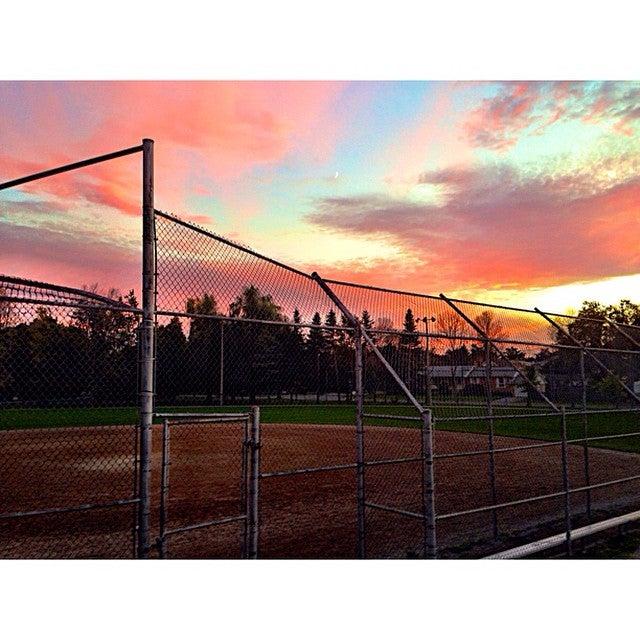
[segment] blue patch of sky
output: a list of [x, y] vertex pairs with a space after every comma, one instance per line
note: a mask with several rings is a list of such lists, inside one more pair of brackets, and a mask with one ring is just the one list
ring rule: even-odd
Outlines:
[[331, 196], [335, 197], [378, 192], [385, 189], [381, 181], [386, 171], [385, 149], [407, 129], [418, 125], [435, 94], [436, 87], [432, 82], [351, 82], [341, 94], [334, 107], [333, 118], [340, 128], [340, 136], [329, 159], [319, 165], [299, 150], [290, 154], [276, 167], [258, 167], [252, 173], [250, 182], [264, 204], [264, 215], [254, 221], [256, 226], [270, 229], [286, 223], [293, 224], [312, 208], [314, 199]]

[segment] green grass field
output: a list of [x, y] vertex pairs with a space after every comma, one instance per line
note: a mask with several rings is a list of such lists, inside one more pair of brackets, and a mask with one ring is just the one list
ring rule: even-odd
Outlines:
[[[126, 424], [136, 424], [137, 412], [135, 407], [94, 408], [4, 409], [0, 414], [0, 430]], [[318, 405], [305, 404], [301, 405], [261, 405], [261, 418], [264, 423], [340, 424], [354, 424], [355, 414], [354, 406], [350, 404], [334, 404]], [[532, 409], [509, 407], [499, 407], [494, 410], [496, 415], [522, 413], [522, 418], [494, 419], [494, 430], [497, 435], [522, 437], [545, 440], [560, 440], [560, 418], [555, 416], [525, 417], [527, 413], [545, 411], [540, 407]], [[606, 436], [640, 431], [640, 413], [621, 412], [588, 415], [588, 431], [590, 436]], [[452, 431], [486, 433], [489, 427], [484, 419], [455, 422], [446, 421], [438, 423], [436, 418], [436, 428]], [[640, 436], [591, 442], [589, 446], [594, 446], [640, 453]], [[242, 412], [249, 408], [245, 405], [236, 406], [158, 407], [157, 412]], [[478, 407], [450, 406], [438, 406], [435, 411], [437, 418], [478, 415], [484, 411]], [[365, 412], [414, 416], [416, 411], [405, 405], [379, 405], [367, 404]], [[583, 436], [583, 417], [568, 415], [567, 420], [568, 439], [577, 439]], [[367, 419], [367, 424], [379, 424], [384, 426], [419, 427], [419, 422], [372, 419]]]

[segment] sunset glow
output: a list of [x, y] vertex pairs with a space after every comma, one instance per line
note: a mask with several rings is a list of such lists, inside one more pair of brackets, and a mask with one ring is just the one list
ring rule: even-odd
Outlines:
[[[138, 143], [143, 136], [156, 140], [156, 206], [242, 242], [294, 266], [333, 278], [436, 294], [442, 291], [463, 297], [564, 311], [577, 308], [586, 297], [612, 303], [624, 297], [640, 302], [640, 127], [640, 83], [560, 82], [472, 82], [6, 82], [0, 83], [0, 180]], [[97, 282], [104, 287], [139, 288], [140, 160], [133, 156], [38, 182], [0, 193], [0, 273], [78, 286]]]

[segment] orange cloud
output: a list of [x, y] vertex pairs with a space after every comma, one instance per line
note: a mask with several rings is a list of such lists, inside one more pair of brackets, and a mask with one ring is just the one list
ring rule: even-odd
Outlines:
[[[640, 239], [637, 204], [640, 199], [640, 179], [634, 178], [594, 192], [590, 176], [525, 176], [507, 167], [442, 171], [423, 175], [422, 182], [447, 186], [450, 196], [444, 205], [434, 205], [377, 195], [347, 198], [327, 198], [319, 201], [307, 218], [313, 225], [347, 234], [381, 237], [398, 246], [407, 257], [392, 268], [383, 261], [373, 268], [361, 269], [361, 281], [395, 280], [394, 285], [429, 291], [444, 289], [549, 286], [570, 282], [633, 273], [640, 270], [640, 254], [636, 251]], [[353, 273], [354, 265], [344, 265], [344, 271]]]
[[[256, 166], [278, 162], [295, 149], [303, 149], [309, 158], [324, 158], [332, 149], [339, 129], [327, 111], [343, 87], [343, 83], [321, 82], [90, 82], [30, 83], [5, 83], [2, 87], [5, 98], [0, 105], [0, 121], [13, 123], [2, 132], [3, 152], [0, 158], [0, 175], [10, 177], [138, 143], [142, 137], [156, 138], [156, 181], [158, 194], [164, 208], [182, 208], [184, 196], [207, 183], [237, 179]], [[24, 189], [33, 192], [46, 192], [67, 198], [73, 197], [113, 207], [127, 214], [139, 210], [139, 164], [129, 159], [120, 159], [76, 173], [40, 181]], [[25, 158], [39, 160], [24, 163]]]
[[3, 240], [3, 250], [0, 256], [0, 273], [8, 275], [16, 275], [40, 281], [72, 284], [76, 286], [98, 283], [105, 289], [115, 286], [122, 291], [133, 289], [140, 292], [140, 260], [139, 253], [132, 249], [101, 241], [98, 234], [92, 237], [78, 237], [67, 230], [40, 228], [7, 223], [0, 220], [0, 236]]

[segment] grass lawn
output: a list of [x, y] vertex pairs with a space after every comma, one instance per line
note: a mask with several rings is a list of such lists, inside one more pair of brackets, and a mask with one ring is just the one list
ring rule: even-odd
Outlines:
[[[134, 407], [106, 407], [102, 408], [75, 408], [5, 409], [0, 412], [0, 430], [13, 429], [124, 424], [136, 424], [138, 410]], [[353, 404], [332, 404], [320, 405], [304, 404], [300, 405], [261, 405], [261, 418], [264, 423], [354, 424], [355, 410]], [[513, 436], [547, 440], [560, 440], [560, 420], [558, 416], [496, 419], [493, 424], [496, 435]], [[610, 435], [640, 431], [640, 413], [615, 413], [595, 414], [588, 416], [588, 430], [590, 436]], [[475, 420], [456, 422], [440, 422], [436, 422], [436, 428], [454, 431], [486, 433], [488, 429], [487, 421]], [[589, 446], [595, 446], [640, 453], [640, 437], [636, 437], [591, 442]], [[158, 412], [242, 412], [249, 408], [245, 405], [214, 407], [158, 407]], [[465, 415], [478, 415], [484, 411], [478, 407], [436, 406], [435, 415], [441, 418]], [[366, 404], [365, 412], [415, 416], [417, 412], [405, 405], [380, 405]], [[583, 436], [582, 416], [567, 416], [568, 437], [573, 440]], [[420, 422], [368, 419], [366, 424], [377, 424], [389, 426], [418, 427]], [[509, 407], [496, 407], [495, 414], [531, 413], [532, 409]], [[533, 412], [544, 410], [534, 407]]]

